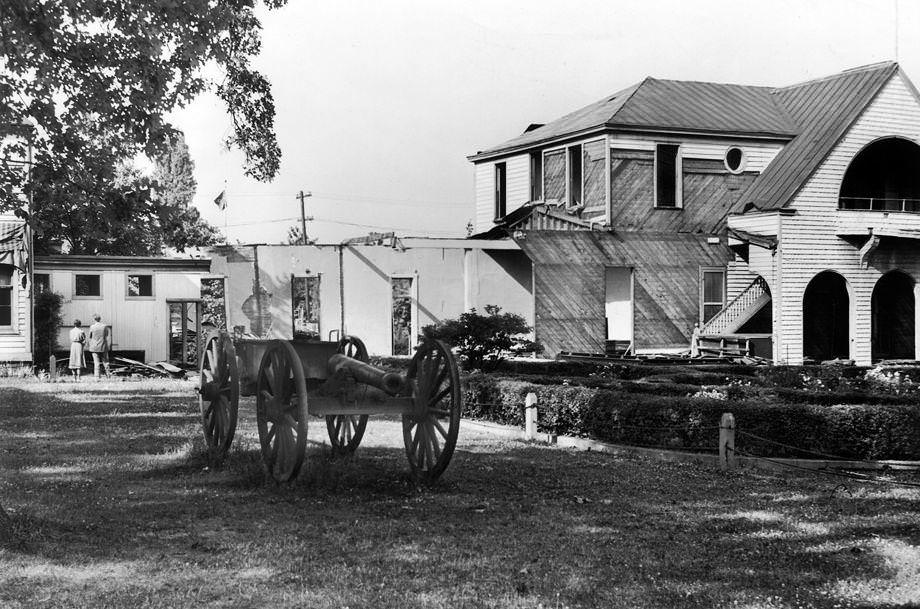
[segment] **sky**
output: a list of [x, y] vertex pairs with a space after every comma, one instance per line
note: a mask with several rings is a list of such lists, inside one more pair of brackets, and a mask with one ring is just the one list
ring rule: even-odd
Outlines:
[[[395, 231], [399, 236], [463, 237], [474, 212], [473, 167], [466, 157], [519, 135], [529, 123], [545, 123], [648, 77], [783, 86], [883, 60], [897, 60], [914, 81], [920, 85], [920, 3], [913, 0], [682, 0], [462, 0], [341, 0], [334, 2], [291, 0], [285, 8], [261, 11], [264, 48], [254, 64], [271, 82], [276, 108], [276, 131], [283, 156], [278, 177], [266, 184], [244, 177], [241, 154], [222, 145], [232, 126], [218, 98], [206, 93], [174, 116], [175, 125], [184, 131], [195, 164], [198, 189], [195, 202], [206, 219], [225, 231], [231, 243], [283, 243], [289, 227], [300, 223], [299, 191], [313, 194], [306, 200], [307, 234], [325, 244], [374, 232]], [[213, 201], [224, 190], [228, 208], [222, 213]]]

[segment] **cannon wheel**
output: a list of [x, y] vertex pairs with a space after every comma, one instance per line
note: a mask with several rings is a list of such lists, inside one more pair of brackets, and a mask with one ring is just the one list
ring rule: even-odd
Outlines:
[[459, 373], [455, 359], [449, 347], [441, 341], [429, 340], [420, 347], [411, 361], [407, 375], [411, 388], [414, 405], [412, 413], [403, 415], [403, 436], [408, 459], [414, 475], [428, 482], [434, 481], [443, 473], [450, 461], [457, 441], [462, 405]]
[[239, 395], [239, 376], [235, 351], [229, 335], [225, 332], [211, 334], [206, 340], [199, 367], [199, 405], [203, 430], [211, 459], [221, 461], [230, 449], [234, 436], [237, 423]]
[[[327, 429], [333, 451], [340, 454], [350, 454], [356, 450], [362, 440], [368, 420], [368, 415], [326, 415]], [[366, 347], [360, 339], [354, 336], [345, 336], [339, 343], [337, 352], [366, 363], [369, 359]]]
[[257, 378], [257, 422], [263, 462], [268, 474], [279, 483], [294, 480], [299, 472], [303, 462], [306, 448], [308, 407], [306, 385], [302, 365], [296, 352], [289, 342], [280, 340], [272, 342], [265, 352], [261, 361]]

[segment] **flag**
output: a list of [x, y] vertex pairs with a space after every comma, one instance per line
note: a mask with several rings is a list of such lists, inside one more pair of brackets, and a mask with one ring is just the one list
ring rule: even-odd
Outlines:
[[225, 210], [227, 205], [225, 196], [225, 192], [223, 189], [221, 192], [214, 200], [215, 205], [221, 210]]

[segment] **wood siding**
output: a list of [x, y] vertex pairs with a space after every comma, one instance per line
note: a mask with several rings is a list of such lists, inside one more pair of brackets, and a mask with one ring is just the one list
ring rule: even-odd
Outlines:
[[790, 363], [802, 362], [803, 355], [803, 296], [808, 283], [819, 272], [830, 269], [839, 272], [847, 280], [850, 297], [850, 354], [860, 365], [871, 362], [871, 296], [875, 284], [884, 273], [895, 268], [903, 270], [916, 280], [920, 280], [920, 242], [913, 240], [883, 241], [878, 250], [870, 257], [867, 269], [862, 266], [858, 246], [835, 235], [835, 230], [839, 189], [848, 164], [861, 149], [878, 138], [895, 135], [920, 142], [920, 105], [909, 87], [899, 74], [893, 76], [822, 163], [792, 201], [796, 215], [781, 218], [780, 242], [782, 295], [780, 315], [775, 317], [778, 321], [777, 358]]
[[756, 173], [762, 172], [782, 148], [783, 144], [776, 142], [767, 142], [752, 140], [737, 140], [687, 137], [681, 137], [633, 134], [615, 134], [609, 138], [611, 149], [640, 150], [653, 152], [656, 143], [677, 144], [681, 146], [681, 156], [685, 159], [698, 159], [723, 161], [726, 151], [731, 147], [738, 147], [743, 150], [745, 160], [744, 171]]
[[614, 230], [665, 232], [682, 232], [715, 234], [723, 229], [728, 212], [734, 211], [741, 194], [756, 179], [756, 174], [748, 172], [738, 175], [730, 174], [720, 161], [683, 158], [682, 208], [656, 208], [654, 204], [654, 153], [649, 151], [613, 149], [610, 156], [611, 226]]
[[708, 244], [705, 236], [684, 234], [529, 231], [519, 243], [532, 261], [534, 270], [535, 326], [536, 339], [545, 346], [549, 356], [562, 351], [603, 352], [606, 335], [605, 312], [605, 268], [609, 266], [634, 268], [634, 303], [635, 345], [637, 349], [671, 349], [688, 347], [693, 324], [699, 320], [699, 266], [724, 266], [730, 259], [730, 251], [722, 244]]
[[[478, 233], [487, 231], [494, 226], [495, 205], [494, 196], [494, 180], [495, 162], [482, 162], [475, 165], [475, 222], [474, 232]], [[506, 163], [506, 214], [515, 211], [530, 200], [530, 159], [528, 154], [505, 158], [498, 161]]]

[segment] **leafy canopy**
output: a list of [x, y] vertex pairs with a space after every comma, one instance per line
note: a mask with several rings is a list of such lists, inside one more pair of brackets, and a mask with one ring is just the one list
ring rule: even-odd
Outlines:
[[[234, 127], [226, 143], [244, 152], [246, 175], [266, 181], [276, 176], [281, 158], [274, 131], [274, 104], [268, 81], [249, 64], [260, 49], [261, 25], [255, 14], [257, 5], [280, 8], [287, 0], [3, 0], [0, 4], [0, 130], [7, 134], [16, 132], [25, 137], [3, 140], [0, 211], [20, 208], [25, 179], [22, 167], [8, 160], [26, 158], [26, 138], [35, 146], [35, 164], [57, 174], [58, 178], [84, 182], [85, 175], [69, 175], [111, 166], [111, 162], [98, 164], [96, 169], [79, 168], [85, 155], [108, 155], [127, 159], [142, 151], [151, 159], [165, 147], [174, 131], [166, 116], [204, 91], [213, 90], [226, 106]], [[21, 127], [28, 119], [35, 127]]]
[[503, 359], [505, 352], [542, 351], [541, 345], [524, 338], [532, 329], [520, 315], [508, 312], [502, 313], [500, 307], [493, 305], [485, 305], [485, 315], [481, 314], [474, 308], [455, 319], [450, 319], [422, 328], [422, 333], [426, 337], [445, 341], [456, 349], [470, 367], [480, 368], [493, 366]]

